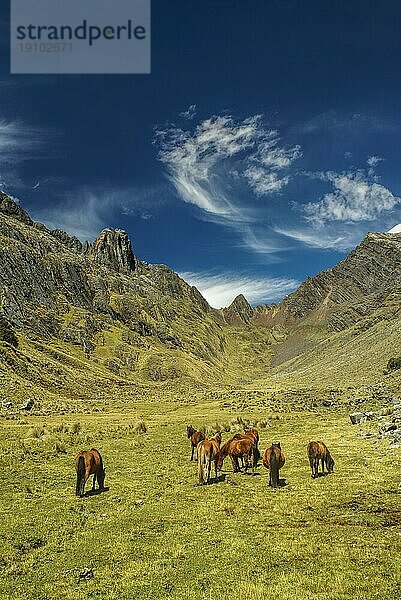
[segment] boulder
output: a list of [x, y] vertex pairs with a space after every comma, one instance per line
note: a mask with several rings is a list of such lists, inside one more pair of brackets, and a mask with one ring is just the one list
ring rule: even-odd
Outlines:
[[32, 409], [34, 405], [34, 401], [33, 399], [29, 399], [21, 406], [21, 410], [25, 410], [28, 411]]

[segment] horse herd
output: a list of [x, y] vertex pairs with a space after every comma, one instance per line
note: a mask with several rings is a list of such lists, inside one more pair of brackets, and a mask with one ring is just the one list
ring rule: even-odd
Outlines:
[[[217, 433], [208, 439], [202, 431], [197, 431], [190, 424], [187, 428], [187, 435], [191, 444], [191, 461], [193, 460], [195, 449], [197, 454], [198, 468], [198, 482], [202, 485], [209, 483], [211, 476], [211, 468], [214, 463], [215, 477], [218, 481], [218, 471], [222, 469], [225, 458], [229, 456], [231, 460], [234, 474], [244, 468], [245, 474], [250, 466], [253, 474], [260, 458], [260, 453], [258, 448], [259, 434], [256, 428], [245, 429], [244, 433], [237, 433], [221, 446], [222, 437], [221, 433]], [[93, 474], [92, 492], [95, 492], [95, 485], [97, 480], [100, 492], [104, 490], [105, 470], [100, 452], [94, 448], [90, 450], [81, 451], [75, 458], [76, 476], [76, 496], [84, 497], [85, 485], [89, 477]], [[326, 445], [320, 441], [312, 441], [308, 443], [307, 451], [313, 479], [319, 476], [319, 463], [321, 463], [323, 475], [325, 465], [328, 473], [332, 473], [334, 469], [334, 461]], [[285, 463], [285, 456], [281, 449], [280, 443], [274, 443], [264, 451], [262, 463], [269, 472], [269, 485], [276, 489], [279, 485], [279, 472]]]
[[[245, 429], [244, 433], [237, 433], [221, 446], [222, 434], [217, 433], [208, 439], [202, 431], [196, 431], [190, 424], [187, 428], [187, 435], [191, 445], [191, 461], [193, 460], [195, 449], [197, 453], [198, 469], [198, 481], [202, 486], [210, 481], [212, 464], [214, 464], [216, 482], [218, 478], [217, 472], [222, 468], [225, 457], [230, 456], [234, 473], [240, 471], [240, 460], [245, 473], [251, 466], [253, 475], [260, 458], [260, 453], [258, 448], [259, 434], [256, 428]], [[326, 445], [320, 441], [312, 441], [308, 443], [307, 452], [313, 479], [319, 476], [319, 463], [321, 462], [323, 475], [325, 465], [328, 473], [332, 473], [334, 469], [334, 461]], [[280, 443], [274, 443], [265, 450], [262, 461], [263, 465], [269, 472], [269, 486], [275, 488], [279, 487], [279, 472], [286, 462]]]

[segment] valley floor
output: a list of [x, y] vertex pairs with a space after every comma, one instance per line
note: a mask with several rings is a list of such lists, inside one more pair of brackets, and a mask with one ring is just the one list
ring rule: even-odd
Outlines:
[[[259, 465], [256, 476], [232, 473], [227, 459], [218, 483], [197, 487], [196, 463], [189, 462], [189, 443], [186, 437], [186, 424], [230, 423], [237, 415], [216, 400], [185, 404], [166, 398], [158, 405], [142, 399], [117, 411], [2, 420], [0, 432], [1, 491], [0, 548], [0, 598], [9, 599], [124, 599], [153, 599], [278, 600], [336, 600], [399, 599], [401, 592], [401, 523], [399, 449], [389, 450], [387, 442], [357, 437], [358, 429], [350, 424], [346, 412], [284, 412], [275, 417], [252, 411], [243, 416], [259, 419], [267, 418], [268, 426], [261, 430], [261, 450], [279, 439], [288, 461], [280, 473], [286, 484], [276, 491], [269, 489], [266, 469]], [[73, 457], [78, 450], [96, 446], [105, 458], [107, 492], [76, 499]], [[305, 447], [310, 439], [324, 439], [336, 460], [335, 474], [311, 480]], [[147, 423], [148, 433], [138, 434], [132, 424], [142, 419]]]

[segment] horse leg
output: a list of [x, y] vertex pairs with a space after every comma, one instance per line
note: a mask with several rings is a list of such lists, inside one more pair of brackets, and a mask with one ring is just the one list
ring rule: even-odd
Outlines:
[[309, 457], [309, 461], [311, 470], [311, 477], [314, 478], [314, 461], [312, 457]]
[[194, 449], [194, 447], [191, 443], [191, 456], [190, 460], [193, 461]]
[[324, 458], [321, 459], [322, 467], [322, 473], [323, 475], [325, 471], [324, 470]]
[[211, 462], [209, 459], [207, 467], [207, 483], [209, 483], [211, 471]]
[[[96, 471], [93, 475], [92, 492], [92, 493], [95, 492], [95, 486], [97, 477], [97, 473]], [[100, 483], [99, 486], [100, 488]]]
[[85, 473], [84, 477], [82, 477], [80, 484], [80, 496], [83, 497], [85, 493], [85, 485], [88, 478]]

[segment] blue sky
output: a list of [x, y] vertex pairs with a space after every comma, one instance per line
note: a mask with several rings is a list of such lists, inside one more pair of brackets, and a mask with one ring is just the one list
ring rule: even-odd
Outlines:
[[61, 227], [83, 239], [93, 239], [107, 225], [128, 230], [137, 256], [149, 262], [165, 263], [197, 285], [214, 307], [227, 304], [242, 291], [253, 304], [278, 300], [308, 276], [337, 263], [370, 231], [386, 231], [401, 221], [400, 143], [401, 133], [401, 8], [400, 2], [262, 0], [152, 0], [152, 71], [151, 75], [60, 75], [33, 76], [9, 74], [8, 13], [1, 13], [0, 70], [0, 181], [2, 189], [18, 198], [31, 214], [51, 227]]

